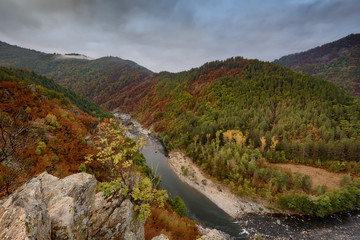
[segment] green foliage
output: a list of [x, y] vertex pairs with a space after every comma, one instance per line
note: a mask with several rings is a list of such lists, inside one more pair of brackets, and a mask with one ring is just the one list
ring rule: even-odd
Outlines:
[[158, 190], [154, 189], [152, 183], [150, 179], [146, 177], [141, 180], [141, 182], [138, 182], [135, 186], [130, 194], [132, 198], [137, 204], [136, 206], [135, 204], [134, 210], [139, 212], [138, 219], [139, 220], [141, 221], [145, 219], [150, 216], [151, 212], [150, 207], [150, 203], [154, 203], [156, 202], [159, 207], [163, 207], [165, 202], [168, 197], [166, 190]]
[[360, 96], [360, 91], [358, 79], [359, 79], [360, 67], [359, 57], [360, 49], [360, 34], [351, 34], [351, 35], [331, 43], [300, 53], [288, 55], [276, 60], [275, 63], [288, 67], [296, 71], [315, 76], [333, 83], [337, 85], [355, 96]]
[[281, 207], [291, 209], [297, 212], [303, 212], [311, 214], [315, 214], [318, 216], [323, 217], [325, 214], [333, 212], [345, 211], [360, 207], [360, 179], [356, 179], [353, 183], [350, 183], [341, 189], [326, 193], [317, 197], [309, 195], [297, 194], [290, 194], [284, 195], [280, 197], [278, 202]]
[[306, 192], [312, 191], [311, 190], [313, 185], [312, 182], [311, 178], [307, 175], [304, 175], [302, 179], [302, 184], [301, 182], [302, 189]]
[[37, 149], [36, 147], [35, 154], [38, 156], [40, 156], [43, 150], [45, 150], [46, 146], [45, 142], [40, 141], [38, 144]]
[[[159, 190], [154, 187], [152, 181], [147, 177], [141, 176], [136, 170], [136, 163], [143, 164], [144, 157], [138, 154], [138, 149], [144, 144], [143, 139], [139, 139], [136, 143], [123, 135], [123, 131], [127, 131], [127, 128], [118, 123], [113, 119], [102, 121], [102, 123], [98, 126], [99, 131], [96, 141], [96, 146], [98, 150], [97, 156], [89, 155], [86, 159], [86, 163], [89, 164], [94, 161], [100, 162], [105, 167], [109, 168], [109, 178], [113, 181], [99, 183], [97, 190], [102, 191], [105, 197], [109, 197], [114, 194], [119, 194], [130, 199], [134, 204], [134, 210], [138, 212], [138, 220], [142, 221], [151, 214], [151, 205], [162, 207], [168, 196], [165, 190]], [[149, 175], [153, 175], [153, 173], [149, 171]], [[146, 168], [142, 165], [142, 169]]]
[[[162, 131], [159, 135], [167, 149], [184, 148], [189, 156], [200, 165], [202, 169], [226, 184], [240, 195], [259, 195], [272, 201], [285, 192], [293, 192], [313, 194], [327, 194], [325, 188], [319, 188], [313, 193], [311, 177], [280, 172], [267, 166], [266, 162], [282, 163], [291, 161], [311, 165], [315, 163], [319, 166], [326, 167], [334, 171], [356, 171], [351, 166], [360, 159], [360, 101], [339, 88], [325, 81], [305, 75], [299, 74], [274, 64], [239, 58], [233, 58], [223, 61], [217, 61], [189, 71], [176, 74], [164, 72], [158, 74], [153, 80], [153, 85], [143, 91], [149, 91], [137, 111], [138, 118], [149, 125], [153, 124], [156, 131]], [[306, 202], [308, 197], [304, 197], [301, 201]], [[320, 198], [322, 204], [326, 199]]]
[[322, 195], [326, 192], [327, 188], [328, 187], [324, 185], [322, 186], [317, 186], [316, 191], [316, 192], [318, 195]]
[[61, 128], [61, 124], [58, 121], [57, 117], [54, 115], [50, 113], [46, 116], [46, 118], [45, 119], [47, 124], [53, 129]]
[[187, 209], [185, 204], [181, 198], [177, 194], [172, 201], [171, 199], [170, 203], [174, 210], [178, 215], [182, 217], [186, 217], [187, 215]]
[[81, 163], [83, 164], [80, 164], [78, 170], [81, 172], [88, 172], [86, 171], [86, 167], [85, 163]]
[[181, 169], [184, 175], [187, 176], [188, 172], [188, 168], [184, 167], [185, 166], [181, 166]]
[[144, 166], [145, 160], [144, 156], [141, 154], [137, 155], [136, 155], [133, 160], [133, 164], [135, 164], [139, 166]]
[[343, 187], [351, 183], [352, 181], [351, 176], [348, 174], [347, 174], [343, 176], [340, 181], [340, 186]]

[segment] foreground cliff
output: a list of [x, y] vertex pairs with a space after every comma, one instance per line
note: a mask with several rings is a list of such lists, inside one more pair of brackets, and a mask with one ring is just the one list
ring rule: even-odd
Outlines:
[[75, 174], [62, 179], [57, 178], [45, 172], [25, 184], [15, 192], [8, 198], [3, 201], [0, 207], [0, 239], [144, 239], [144, 226], [142, 222], [137, 221], [132, 204], [129, 200], [123, 199], [104, 199], [101, 193], [96, 194], [96, 179], [92, 175], [84, 173]]

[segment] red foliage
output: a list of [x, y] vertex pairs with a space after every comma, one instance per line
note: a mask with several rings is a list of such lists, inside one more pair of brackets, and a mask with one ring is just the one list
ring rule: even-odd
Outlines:
[[[26, 87], [22, 87], [16, 82], [2, 82], [0, 85], [0, 111], [6, 113], [15, 121], [16, 114], [21, 109], [27, 113], [26, 121], [31, 126], [28, 131], [26, 136], [19, 137], [30, 137], [29, 146], [20, 152], [17, 153], [20, 158], [24, 160], [24, 164], [26, 164], [27, 174], [30, 177], [46, 170], [50, 173], [60, 177], [64, 177], [73, 173], [78, 172], [79, 165], [84, 162], [84, 157], [89, 154], [94, 154], [96, 151], [93, 146], [85, 141], [85, 137], [89, 136], [92, 138], [91, 132], [96, 127], [98, 120], [82, 112], [78, 108], [74, 111], [49, 100]], [[36, 154], [36, 150], [39, 142], [44, 142], [47, 147]], [[49, 122], [51, 117], [56, 122], [56, 126]], [[73, 105], [69, 108], [75, 108]]]

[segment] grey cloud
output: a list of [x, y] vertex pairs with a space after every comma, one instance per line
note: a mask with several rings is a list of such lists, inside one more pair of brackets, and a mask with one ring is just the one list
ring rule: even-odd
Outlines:
[[248, 1], [226, 0], [221, 1], [213, 0], [83, 0], [0, 0], [0, 40], [12, 40], [10, 43], [50, 52], [79, 52], [95, 57], [110, 55], [133, 60], [155, 71], [165, 70], [174, 71], [189, 69], [209, 61], [238, 55], [265, 60], [272, 60], [286, 54], [310, 48], [343, 37], [352, 32], [359, 32], [360, 11], [360, 0], [324, 0], [320, 1], [310, 0], [280, 0], [268, 1], [256, 0]]

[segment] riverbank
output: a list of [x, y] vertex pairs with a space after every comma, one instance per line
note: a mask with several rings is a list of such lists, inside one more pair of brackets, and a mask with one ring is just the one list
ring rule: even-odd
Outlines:
[[181, 151], [179, 150], [173, 150], [169, 152], [168, 163], [171, 168], [181, 180], [200, 192], [204, 195], [229, 215], [235, 218], [238, 218], [245, 214], [249, 213], [253, 213], [260, 214], [270, 213], [271, 212], [260, 203], [256, 203], [239, 197], [234, 194], [225, 186], [217, 183], [213, 181], [207, 177], [205, 175], [196, 164]]

